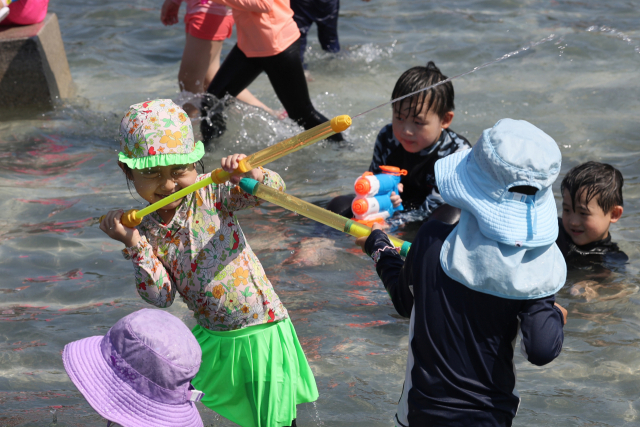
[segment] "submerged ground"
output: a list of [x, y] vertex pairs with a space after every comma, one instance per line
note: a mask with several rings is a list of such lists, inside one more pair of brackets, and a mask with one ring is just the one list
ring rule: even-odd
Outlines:
[[[571, 167], [588, 160], [607, 161], [620, 169], [625, 177], [623, 219], [612, 228], [613, 237], [632, 260], [606, 277], [587, 277], [591, 270], [572, 272], [558, 299], [570, 311], [561, 357], [544, 368], [533, 367], [517, 354], [518, 386], [522, 400], [515, 426], [630, 426], [639, 424], [639, 416], [640, 271], [640, 78], [640, 20], [636, 5], [628, 1], [448, 1], [342, 1], [339, 31], [343, 51], [337, 55], [324, 55], [312, 35], [307, 58], [313, 81], [308, 84], [314, 104], [327, 115], [356, 114], [388, 100], [396, 79], [407, 68], [434, 60], [447, 76], [459, 74], [554, 33], [555, 40], [455, 81], [456, 113], [452, 128], [475, 143], [482, 130], [504, 117], [529, 120], [555, 138], [563, 153], [562, 177]], [[131, 264], [120, 256], [120, 244], [106, 238], [97, 226], [97, 218], [110, 209], [139, 207], [141, 203], [130, 196], [116, 162], [118, 120], [130, 104], [155, 97], [178, 98], [176, 77], [184, 40], [182, 24], [167, 29], [159, 23], [160, 1], [110, 2], [59, 0], [49, 6], [57, 13], [78, 95], [45, 115], [26, 113], [3, 116], [0, 134], [0, 426], [41, 426], [50, 423], [55, 409], [58, 425], [81, 426], [105, 425], [65, 375], [60, 355], [65, 343], [92, 335], [102, 335], [121, 317], [146, 305], [134, 290]], [[389, 426], [401, 391], [407, 346], [408, 321], [396, 315], [369, 259], [362, 255], [349, 238], [271, 205], [241, 214], [242, 227], [290, 313], [318, 382], [320, 400], [299, 407], [299, 426]], [[354, 179], [368, 167], [376, 132], [391, 119], [388, 106], [356, 120], [346, 135], [351, 144], [342, 148], [321, 143], [270, 165], [283, 176], [292, 194], [320, 204], [351, 189]], [[229, 132], [205, 160], [208, 170], [218, 165], [221, 156], [234, 152], [250, 153], [301, 131], [291, 123], [278, 121], [255, 109], [237, 105], [229, 111]], [[263, 75], [250, 89], [272, 108], [282, 108]], [[570, 285], [587, 278], [604, 286], [588, 298], [569, 294]], [[192, 326], [190, 314], [180, 301], [168, 310]], [[206, 409], [201, 409], [207, 424], [231, 425]], [[398, 229], [406, 238], [416, 230]]]

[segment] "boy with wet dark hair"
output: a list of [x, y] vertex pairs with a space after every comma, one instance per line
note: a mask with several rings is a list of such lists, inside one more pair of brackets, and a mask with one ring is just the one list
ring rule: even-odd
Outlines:
[[568, 172], [561, 184], [561, 191], [563, 199], [562, 208], [562, 216], [559, 220], [560, 231], [556, 242], [568, 263], [573, 264], [580, 264], [585, 261], [590, 262], [608, 259], [624, 262], [629, 259], [611, 239], [609, 231], [610, 225], [618, 221], [623, 213], [623, 202], [622, 189], [624, 181], [621, 172], [609, 164], [590, 161], [573, 168]]
[[[395, 207], [402, 203], [405, 210], [411, 211], [420, 210], [425, 219], [445, 203], [438, 192], [435, 179], [434, 166], [436, 161], [453, 153], [472, 148], [468, 140], [450, 129], [454, 114], [454, 90], [451, 82], [446, 82], [428, 90], [423, 91], [392, 104], [392, 122], [384, 127], [378, 134], [369, 171], [375, 174], [383, 173], [380, 166], [395, 166], [408, 171], [407, 176], [402, 176], [399, 188], [400, 194], [393, 194], [391, 199]], [[404, 72], [397, 81], [392, 93], [392, 100], [434, 85], [447, 79], [432, 60], [427, 65], [414, 67]], [[355, 195], [338, 196], [330, 202], [327, 208], [344, 216], [351, 216], [351, 202]], [[457, 211], [444, 222], [456, 222], [458, 216]]]

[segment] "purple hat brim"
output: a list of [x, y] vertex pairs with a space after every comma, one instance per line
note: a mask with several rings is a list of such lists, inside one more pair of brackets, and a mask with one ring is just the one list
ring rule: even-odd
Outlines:
[[65, 370], [70, 378], [96, 412], [106, 419], [126, 427], [145, 427], [150, 425], [164, 427], [202, 427], [203, 423], [194, 402], [188, 402], [177, 405], [166, 404], [158, 402], [138, 393], [130, 386], [118, 377], [104, 359], [100, 349], [101, 336], [94, 336], [70, 343], [65, 346], [62, 357]]

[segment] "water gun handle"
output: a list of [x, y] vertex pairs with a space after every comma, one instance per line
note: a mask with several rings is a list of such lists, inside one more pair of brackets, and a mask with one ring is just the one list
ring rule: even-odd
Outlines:
[[[141, 223], [142, 217], [135, 216], [139, 211], [135, 209], [131, 209], [124, 213], [121, 218], [121, 223], [125, 226], [131, 228], [135, 227]], [[100, 224], [103, 221], [106, 215], [102, 215], [99, 219]]]

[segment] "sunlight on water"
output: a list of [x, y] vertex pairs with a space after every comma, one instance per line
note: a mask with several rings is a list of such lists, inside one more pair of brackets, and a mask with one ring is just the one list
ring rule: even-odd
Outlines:
[[[528, 364], [519, 353], [515, 358], [522, 401], [514, 426], [633, 426], [639, 424], [640, 262], [640, 97], [640, 35], [635, 4], [619, 0], [607, 2], [557, 0], [512, 2], [455, 0], [437, 5], [432, 2], [342, 1], [339, 28], [342, 51], [336, 55], [322, 52], [312, 29], [306, 54], [311, 100], [326, 117], [347, 114], [354, 116], [390, 101], [392, 88], [403, 70], [433, 60], [454, 81], [456, 110], [452, 128], [474, 143], [484, 129], [505, 117], [529, 120], [557, 140], [563, 155], [562, 176], [575, 165], [588, 160], [608, 162], [619, 168], [625, 177], [623, 218], [612, 227], [613, 238], [630, 257], [628, 265], [614, 265], [610, 274], [597, 276], [589, 268], [571, 272], [557, 299], [569, 312], [563, 352], [555, 362], [542, 368]], [[0, 262], [3, 278], [0, 284], [0, 426], [105, 426], [65, 374], [60, 355], [65, 343], [93, 335], [103, 335], [119, 318], [148, 305], [139, 298], [133, 285], [132, 266], [120, 255], [121, 244], [108, 239], [97, 227], [97, 217], [114, 208], [141, 208], [141, 198], [133, 198], [116, 163], [118, 126], [122, 115], [130, 104], [163, 96], [184, 103], [199, 96], [178, 91], [177, 74], [184, 43], [184, 26], [165, 27], [158, 21], [160, 3], [150, 0], [102, 3], [61, 0], [49, 5], [58, 15], [72, 73], [80, 95], [46, 114], [14, 116], [0, 123]], [[318, 384], [319, 401], [298, 406], [299, 426], [391, 426], [401, 391], [407, 353], [408, 320], [397, 315], [368, 258], [364, 256], [349, 237], [273, 205], [238, 213], [244, 232], [290, 314]], [[361, 117], [345, 132], [346, 146], [321, 142], [268, 165], [283, 176], [290, 194], [323, 207], [335, 195], [352, 192], [354, 180], [368, 168], [376, 135], [392, 119], [388, 104]], [[234, 100], [226, 100], [227, 131], [203, 158], [208, 171], [218, 166], [220, 157], [236, 152], [249, 154], [299, 133], [303, 129], [289, 119], [280, 120], [263, 111]], [[249, 89], [273, 110], [282, 108], [264, 74]], [[199, 405], [206, 426], [232, 426], [230, 422]], [[193, 317], [180, 300], [167, 310], [193, 327]], [[413, 224], [397, 227], [397, 236], [411, 241], [418, 228]], [[554, 34], [552, 42], [529, 46]], [[223, 57], [233, 44], [225, 42]], [[557, 197], [561, 178], [553, 186]]]

